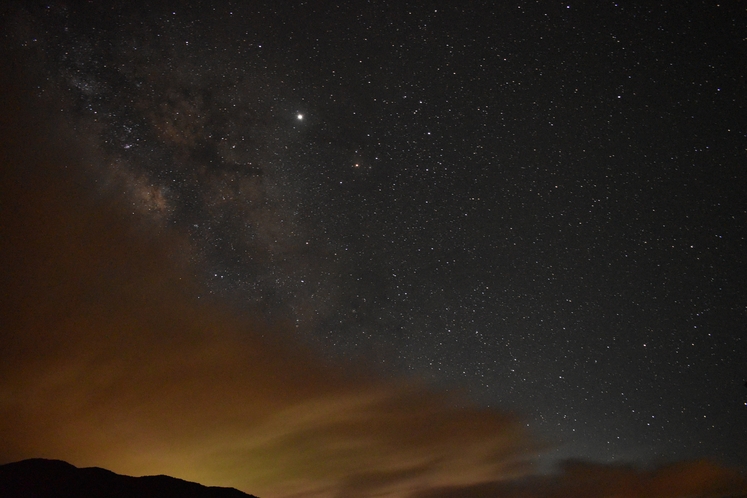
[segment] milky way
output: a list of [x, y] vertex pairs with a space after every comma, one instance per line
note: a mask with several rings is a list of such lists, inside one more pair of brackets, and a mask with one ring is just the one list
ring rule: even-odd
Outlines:
[[364, 358], [386, 372], [413, 375], [440, 388], [464, 389], [479, 404], [521, 412], [529, 428], [558, 446], [553, 456], [643, 462], [705, 457], [744, 467], [743, 433], [747, 426], [745, 294], [747, 102], [744, 8], [710, 5], [697, 8], [662, 4], [646, 8], [623, 4], [476, 4], [471, 6], [263, 4], [210, 7], [193, 2], [178, 9], [79, 7], [58, 4], [6, 7], [4, 49], [18, 58], [38, 100], [56, 112], [84, 153], [80, 159], [101, 198], [124, 195], [132, 221], [165, 233], [173, 230], [185, 236], [182, 258], [189, 261], [202, 299], [219, 299], [274, 326], [294, 328], [300, 340], [332, 358]]

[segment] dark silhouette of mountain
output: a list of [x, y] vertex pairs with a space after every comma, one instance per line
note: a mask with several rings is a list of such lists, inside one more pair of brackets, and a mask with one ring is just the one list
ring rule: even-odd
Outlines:
[[30, 459], [14, 463], [0, 465], [0, 497], [7, 498], [178, 498], [256, 498], [233, 488], [209, 487], [163, 475], [139, 477], [124, 476], [101, 468], [78, 468], [64, 461], [43, 459]]

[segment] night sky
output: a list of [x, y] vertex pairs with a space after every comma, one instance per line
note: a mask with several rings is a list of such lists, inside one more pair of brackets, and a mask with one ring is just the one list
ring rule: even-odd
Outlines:
[[1, 463], [39, 455], [135, 473], [167, 473], [211, 484], [231, 485], [264, 498], [304, 492], [327, 496], [497, 496], [513, 496], [496, 481], [564, 469], [568, 458], [585, 469], [645, 469], [707, 458], [703, 474], [720, 476], [724, 465], [747, 470], [747, 9], [740, 2], [194, 2], [164, 8], [133, 1], [115, 9], [98, 4], [17, 2], [1, 8], [3, 67], [2, 198], [3, 331], [0, 335], [0, 437], [12, 442], [0, 454]]

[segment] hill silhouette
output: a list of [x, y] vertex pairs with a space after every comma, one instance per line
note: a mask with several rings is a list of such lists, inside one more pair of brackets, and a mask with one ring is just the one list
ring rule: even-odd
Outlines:
[[233, 488], [211, 487], [163, 475], [138, 477], [120, 475], [102, 468], [78, 468], [64, 461], [38, 458], [0, 465], [0, 496], [7, 498], [148, 498], [258, 498]]

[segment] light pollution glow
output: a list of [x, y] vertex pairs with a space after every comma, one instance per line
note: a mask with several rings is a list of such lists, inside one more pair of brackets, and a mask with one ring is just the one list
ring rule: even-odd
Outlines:
[[481, 408], [449, 395], [430, 391], [413, 383], [379, 379], [361, 369], [325, 363], [300, 347], [282, 327], [272, 329], [250, 314], [243, 316], [217, 302], [201, 302], [189, 268], [190, 245], [177, 234], [156, 230], [130, 215], [130, 200], [88, 191], [92, 184], [77, 164], [87, 151], [64, 146], [33, 129], [45, 127], [24, 114], [19, 95], [4, 91], [4, 108], [17, 110], [3, 117], [1, 197], [2, 324], [0, 345], [0, 463], [34, 457], [59, 458], [80, 466], [99, 466], [130, 475], [166, 474], [211, 485], [232, 486], [264, 498], [291, 496], [341, 497], [346, 496], [438, 497], [461, 496], [610, 496], [719, 496], [745, 487], [738, 473], [707, 463], [680, 464], [648, 472], [583, 464], [568, 467], [559, 477], [532, 477], [531, 459], [540, 448], [514, 415]]

